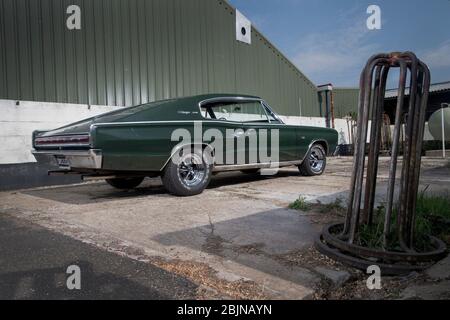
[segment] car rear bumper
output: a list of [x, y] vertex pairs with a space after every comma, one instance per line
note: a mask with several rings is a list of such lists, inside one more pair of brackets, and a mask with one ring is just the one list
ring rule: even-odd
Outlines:
[[[71, 168], [94, 169], [102, 169], [102, 159], [103, 161], [102, 151], [98, 149], [90, 149], [88, 150], [77, 151], [71, 150], [33, 150], [32, 153], [36, 159], [38, 163], [43, 163], [57, 166], [62, 167], [69, 169]], [[58, 159], [63, 159], [65, 164], [63, 167], [57, 160]]]

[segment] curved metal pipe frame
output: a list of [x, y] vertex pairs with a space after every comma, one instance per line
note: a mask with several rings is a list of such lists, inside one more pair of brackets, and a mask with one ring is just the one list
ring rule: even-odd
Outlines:
[[[338, 228], [325, 228], [316, 246], [321, 250], [333, 257], [343, 261], [342, 256], [348, 256], [358, 266], [375, 264], [368, 257], [380, 259], [380, 263], [395, 261], [414, 263], [435, 260], [442, 257], [445, 247], [436, 238], [431, 239], [436, 246], [431, 253], [417, 253], [414, 244], [415, 214], [419, 181], [425, 117], [430, 85], [430, 72], [427, 66], [411, 52], [395, 52], [387, 54], [376, 54], [369, 59], [361, 74], [357, 127], [355, 139], [355, 149], [347, 212], [344, 224]], [[395, 121], [388, 180], [386, 209], [383, 224], [383, 251], [358, 246], [356, 242], [361, 225], [372, 225], [376, 190], [385, 94], [388, 75], [393, 68], [398, 68], [400, 73], [398, 84], [398, 95], [395, 113]], [[397, 164], [399, 155], [402, 124], [406, 124], [405, 131], [401, 177], [398, 182], [398, 198], [395, 202]], [[392, 220], [397, 222], [395, 239], [401, 246], [402, 252], [389, 252], [387, 249], [392, 238]], [[410, 80], [410, 94], [409, 105], [405, 106], [405, 92], [408, 75]], [[384, 265], [389, 269], [403, 272], [412, 268], [416, 270], [417, 266], [397, 268], [389, 264]], [[368, 143], [367, 168], [366, 165], [366, 147]], [[371, 122], [369, 135], [369, 121]]]

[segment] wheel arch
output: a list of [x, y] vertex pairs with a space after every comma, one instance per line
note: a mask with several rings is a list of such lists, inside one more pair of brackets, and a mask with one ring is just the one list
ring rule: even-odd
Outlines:
[[327, 156], [329, 152], [329, 147], [328, 142], [324, 139], [316, 139], [312, 141], [311, 142], [308, 147], [308, 149], [305, 156], [306, 158], [306, 156], [309, 152], [313, 146], [317, 144], [322, 146], [324, 149]]
[[213, 153], [214, 153], [214, 151], [210, 145], [206, 143], [188, 143], [181, 145], [177, 145], [176, 147], [171, 150], [171, 154], [170, 155], [160, 170], [161, 172], [164, 171], [164, 170], [169, 162], [177, 152], [186, 147], [201, 147], [203, 151], [207, 148], [210, 148]]

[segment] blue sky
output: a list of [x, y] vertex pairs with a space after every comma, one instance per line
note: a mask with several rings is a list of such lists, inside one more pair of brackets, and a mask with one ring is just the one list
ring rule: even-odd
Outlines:
[[[336, 86], [357, 86], [362, 66], [371, 54], [379, 52], [402, 51], [408, 50], [414, 52], [429, 65], [432, 73], [432, 82], [450, 81], [450, 0], [391, 0], [381, 1], [345, 0], [229, 0], [232, 4], [251, 20], [254, 25], [316, 84], [332, 83]], [[366, 11], [371, 4], [380, 6], [382, 23], [381, 30], [367, 30], [366, 21], [369, 16]], [[392, 77], [389, 86], [395, 86], [394, 77]]]

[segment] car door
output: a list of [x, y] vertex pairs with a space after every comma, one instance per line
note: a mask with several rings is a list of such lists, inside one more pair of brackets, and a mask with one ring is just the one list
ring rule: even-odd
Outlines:
[[[240, 165], [260, 162], [259, 155], [259, 140], [264, 133], [260, 131], [261, 124], [268, 124], [268, 119], [266, 114], [262, 108], [259, 99], [252, 99], [246, 100], [238, 99], [234, 101], [223, 101], [223, 103], [218, 102], [212, 107], [213, 111], [212, 117], [216, 118], [215, 124], [220, 125], [224, 123], [226, 128], [226, 132], [224, 131], [225, 142], [229, 143], [225, 146], [224, 153], [227, 165], [233, 164]], [[270, 147], [270, 128], [267, 128], [268, 141]], [[234, 161], [230, 162], [230, 157], [234, 157]], [[230, 146], [234, 146], [233, 150]]]
[[[250, 120], [242, 123], [246, 133], [247, 139], [251, 139], [254, 135], [258, 135], [258, 141], [257, 150], [252, 150], [251, 146], [248, 152], [257, 152], [258, 156], [258, 162], [267, 162], [267, 160], [260, 157], [266, 155], [268, 159], [273, 162], [281, 162], [298, 160], [299, 155], [299, 151], [297, 147], [297, 135], [296, 128], [292, 126], [287, 126], [274, 116], [270, 110], [266, 108], [265, 104], [261, 101], [256, 101], [251, 105], [247, 105], [247, 112], [251, 114]], [[267, 147], [267, 151], [260, 148], [265, 144]], [[278, 139], [278, 144], [273, 141], [274, 139]], [[274, 149], [277, 145], [278, 150]], [[268, 137], [265, 140], [264, 135]]]
[[295, 126], [287, 125], [276, 115], [268, 104], [264, 101], [261, 102], [269, 118], [270, 124], [273, 128], [277, 128], [279, 131], [280, 157], [280, 161], [296, 161], [300, 159], [299, 145], [298, 130]]
[[[271, 154], [271, 135], [270, 128], [263, 127], [268, 121], [267, 115], [261, 107], [260, 101], [255, 99], [256, 100], [245, 101], [235, 106], [236, 113], [235, 118], [240, 120], [244, 135], [238, 142], [241, 146], [245, 144], [245, 150], [243, 150], [245, 157], [245, 164], [251, 164], [265, 162], [269, 162], [268, 158]], [[267, 150], [260, 150], [261, 145], [267, 146]], [[241, 148], [238, 152], [242, 152]]]
[[[236, 119], [233, 115], [233, 111], [235, 104], [231, 104], [227, 101], [224, 101], [224, 105], [221, 105], [221, 101], [215, 100], [212, 109], [212, 117], [204, 110], [209, 106], [204, 104], [202, 112], [206, 120], [203, 124], [203, 128], [204, 142], [210, 144], [214, 141], [221, 140], [218, 144], [223, 144], [222, 145], [220, 151], [216, 149], [215, 154], [215, 161], [217, 166], [228, 165], [235, 165], [239, 163], [239, 155], [245, 153], [245, 147], [238, 143], [239, 139], [245, 139], [245, 133], [241, 121], [236, 121]], [[219, 148], [216, 144], [214, 148]]]
[[236, 101], [236, 102], [214, 108], [215, 117], [220, 121], [221, 120], [226, 121], [227, 125], [226, 140], [230, 143], [225, 151], [225, 154], [229, 160], [233, 151], [229, 146], [234, 144], [234, 162], [227, 161], [227, 164], [243, 165], [253, 162], [257, 162], [257, 158], [253, 161], [251, 161], [253, 155], [257, 157], [257, 143], [251, 143], [252, 139], [257, 139], [257, 130], [251, 128], [250, 130], [245, 126], [245, 122], [252, 118], [253, 114], [249, 112], [249, 108], [254, 109], [250, 102], [246, 102]]

